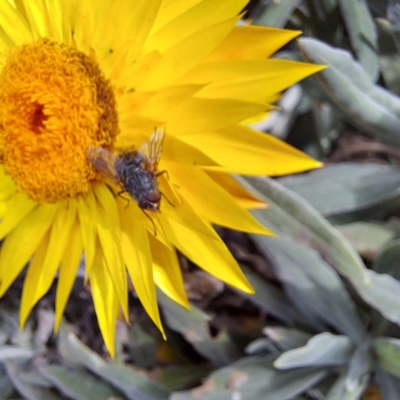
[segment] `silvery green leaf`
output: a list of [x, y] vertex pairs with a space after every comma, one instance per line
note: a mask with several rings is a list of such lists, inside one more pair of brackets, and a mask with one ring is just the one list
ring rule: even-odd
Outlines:
[[305, 346], [287, 351], [278, 357], [274, 363], [274, 366], [279, 369], [288, 369], [302, 367], [329, 366], [334, 366], [346, 364], [348, 361], [353, 349], [353, 344], [347, 336], [339, 335], [334, 335], [328, 332], [324, 332], [313, 337], [309, 340]]
[[362, 222], [357, 222], [345, 225], [337, 226], [337, 228], [353, 245], [358, 252], [366, 259], [374, 259], [378, 253], [384, 246], [386, 243], [395, 238], [396, 232], [392, 229], [382, 223]]
[[400, 398], [399, 393], [400, 395], [400, 379], [397, 378], [378, 367], [375, 372], [375, 375], [383, 396], [383, 399], [388, 400], [399, 400]]
[[80, 342], [74, 334], [68, 331], [64, 325], [61, 325], [58, 337], [58, 348], [62, 350], [62, 354], [68, 354], [70, 359], [75, 359], [75, 365], [80, 365], [86, 368], [91, 372], [111, 384], [125, 395], [127, 399], [138, 400], [167, 400], [169, 395], [169, 391], [166, 387], [151, 380], [141, 373], [130, 367], [123, 365], [107, 363], [98, 355]]
[[184, 389], [195, 386], [201, 381], [207, 377], [212, 371], [212, 367], [208, 365], [198, 364], [184, 364], [182, 365], [169, 365], [164, 367], [158, 372], [161, 376], [160, 377], [160, 382], [170, 388], [175, 390]]
[[277, 352], [277, 347], [273, 342], [273, 341], [267, 338], [262, 337], [255, 340], [250, 343], [246, 346], [245, 351], [247, 355], [267, 355], [272, 353]]
[[319, 250], [325, 259], [330, 259], [339, 272], [351, 280], [365, 280], [369, 282], [365, 267], [359, 255], [347, 240], [316, 210], [305, 200], [276, 181], [268, 178], [236, 177], [239, 182], [248, 190], [267, 202], [269, 207], [263, 210], [254, 210], [253, 214], [261, 223], [280, 236], [291, 238]]
[[6, 360], [4, 363], [8, 376], [12, 382], [14, 386], [23, 397], [27, 400], [62, 400], [62, 396], [55, 393], [49, 389], [33, 385], [26, 382], [21, 379], [21, 372], [17, 365], [10, 360]]
[[251, 303], [255, 304], [263, 310], [279, 319], [287, 324], [292, 325], [297, 321], [298, 322], [302, 320], [301, 316], [295, 311], [285, 295], [277, 286], [272, 284], [261, 278], [249, 268], [244, 265], [240, 265], [242, 270], [253, 287], [255, 291], [255, 294], [251, 295], [239, 292], [241, 296], [247, 298]]
[[237, 358], [240, 354], [236, 346], [227, 334], [223, 333], [215, 338], [211, 337], [208, 324], [210, 317], [194, 305], [188, 310], [175, 302], [160, 291], [157, 296], [160, 303], [166, 323], [169, 328], [182, 334], [189, 343], [204, 357], [208, 359], [215, 365], [224, 365], [228, 364]]
[[398, 0], [390, 0], [388, 1], [387, 12], [387, 17], [391, 24], [392, 30], [393, 31], [395, 40], [396, 46], [400, 54], [400, 1]]
[[[351, 337], [356, 342], [364, 339], [366, 333], [354, 305], [336, 271], [322, 259], [318, 253], [311, 249], [303, 247], [291, 240], [283, 238], [274, 238], [254, 235], [253, 238], [262, 254], [270, 261], [275, 273], [285, 289], [287, 296], [292, 300], [293, 304], [314, 327], [322, 331], [327, 330], [326, 326], [334, 326], [338, 331]], [[321, 325], [322, 320], [326, 325]]]
[[273, 367], [274, 356], [267, 357], [248, 357], [241, 360], [215, 372], [209, 376], [202, 385], [189, 391], [176, 392], [171, 395], [170, 400], [213, 400], [230, 399], [253, 400], [265, 400], [267, 395], [268, 400], [291, 400], [319, 382], [327, 375], [327, 371], [316, 368], [302, 368], [285, 371], [279, 371]]
[[32, 350], [20, 348], [15, 346], [6, 345], [2, 345], [1, 347], [0, 345], [0, 360], [1, 362], [5, 360], [10, 359], [27, 360], [33, 357], [34, 356], [34, 352]]
[[374, 340], [374, 348], [375, 352], [378, 362], [382, 368], [391, 374], [399, 378], [400, 376], [400, 339], [396, 338], [384, 337], [379, 337]]
[[351, 44], [357, 55], [357, 58], [371, 80], [372, 81], [376, 81], [379, 73], [379, 66], [377, 54], [377, 34], [375, 25], [365, 0], [338, 0], [342, 12], [342, 16], [344, 20]]
[[96, 378], [83, 369], [68, 369], [60, 365], [50, 365], [39, 369], [45, 378], [49, 379], [56, 388], [62, 393], [68, 397], [77, 400], [108, 400], [111, 398], [118, 398], [121, 394], [101, 380]]
[[371, 350], [371, 344], [372, 344], [369, 340], [362, 343], [360, 343], [353, 353], [349, 361], [347, 373], [346, 378], [346, 390], [350, 392], [354, 392], [368, 377], [373, 367], [374, 362]]
[[378, 29], [378, 40], [380, 57], [379, 57], [382, 75], [385, 82], [385, 85], [393, 94], [400, 95], [400, 56], [397, 50], [396, 43], [395, 45], [392, 29], [388, 20], [381, 18], [377, 18], [376, 21]]
[[11, 380], [8, 376], [4, 366], [0, 365], [0, 392], [4, 398], [8, 399], [7, 398], [14, 393], [14, 386]]
[[391, 321], [400, 324], [400, 311], [399, 307], [400, 301], [400, 281], [387, 274], [379, 274], [372, 270], [368, 270], [369, 280], [370, 283], [365, 282], [360, 282], [353, 285], [360, 295], [386, 318]]
[[394, 278], [400, 279], [400, 262], [399, 264], [400, 256], [400, 239], [392, 241], [385, 246], [380, 253], [376, 258], [373, 263], [373, 270], [379, 273], [386, 273], [390, 275]]
[[360, 400], [362, 394], [366, 388], [368, 383], [368, 379], [364, 378], [357, 386], [350, 390], [346, 387], [346, 370], [337, 380], [328, 393], [324, 400]]
[[290, 18], [292, 14], [294, 9], [300, 4], [300, 0], [288, 0], [284, 1], [274, 2], [269, 2], [263, 9], [254, 19], [254, 24], [259, 25], [277, 27], [284, 27]]
[[377, 138], [393, 145], [400, 146], [400, 133], [398, 128], [400, 123], [400, 99], [384, 89], [373, 84], [361, 66], [352, 57], [347, 51], [331, 47], [315, 39], [302, 38], [298, 40], [301, 52], [307, 61], [320, 64], [324, 64], [330, 67], [318, 73], [316, 77], [339, 108], [349, 116], [356, 125]]
[[[244, 187], [266, 201], [270, 206], [266, 209], [252, 212], [260, 222], [281, 236], [280, 241], [284, 238], [292, 238], [304, 244], [296, 247], [305, 249], [309, 246], [318, 249], [324, 258], [351, 282], [353, 286], [364, 300], [371, 305], [392, 322], [400, 323], [400, 282], [387, 274], [379, 274], [366, 268], [350, 243], [335, 229], [314, 209], [302, 198], [271, 179], [261, 178], [238, 179]], [[279, 257], [287, 261], [297, 262], [297, 257], [294, 253], [291, 257], [286, 256], [281, 244], [277, 239], [261, 237], [255, 237], [256, 241], [264, 242], [260, 246], [260, 250], [269, 246], [270, 250], [268, 255], [277, 255], [279, 249]], [[277, 240], [275, 244], [276, 250], [272, 247], [271, 240]], [[277, 261], [277, 265], [281, 265], [283, 261]], [[287, 246], [288, 250], [296, 246]]]
[[[376, 272], [382, 274], [386, 274], [390, 275], [394, 279], [400, 279], [400, 267], [399, 263], [400, 255], [400, 239], [393, 241], [389, 243], [383, 248], [381, 252], [375, 259], [372, 265], [372, 269]], [[379, 313], [375, 312], [372, 316], [372, 331], [374, 335], [385, 335], [390, 334], [390, 330], [393, 328], [393, 324], [385, 318]]]
[[325, 216], [332, 216], [366, 209], [391, 199], [400, 197], [400, 169], [376, 164], [360, 164], [347, 162], [345, 163], [327, 165], [326, 167], [312, 171], [306, 174], [290, 176], [278, 179], [284, 186], [295, 192], [307, 200], [314, 207]]
[[282, 327], [266, 327], [263, 331], [271, 340], [278, 345], [281, 350], [288, 350], [303, 346], [312, 338], [312, 334], [296, 329], [290, 329]]

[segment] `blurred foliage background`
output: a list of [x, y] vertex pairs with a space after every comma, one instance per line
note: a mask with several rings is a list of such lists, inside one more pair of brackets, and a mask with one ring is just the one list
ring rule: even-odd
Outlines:
[[57, 336], [53, 335], [53, 290], [37, 305], [23, 332], [17, 325], [22, 277], [0, 301], [0, 399], [77, 399], [188, 400], [192, 399], [273, 400], [345, 400], [400, 399], [400, 213], [400, 0], [253, 0], [248, 7], [246, 17], [252, 24], [302, 30], [304, 35], [278, 53], [276, 57], [326, 64], [329, 68], [286, 91], [279, 103], [280, 108], [254, 127], [278, 137], [325, 163], [325, 168], [304, 174], [281, 178], [237, 178], [243, 185], [269, 203], [269, 208], [253, 212], [261, 222], [278, 234], [277, 238], [252, 236], [223, 229], [218, 230], [257, 291], [253, 297], [231, 290], [181, 257], [187, 291], [192, 304], [191, 313], [159, 293], [159, 299], [168, 340], [164, 342], [132, 292], [130, 301], [131, 325], [120, 322], [117, 331], [117, 358], [109, 361], [99, 332], [88, 288], [78, 279], [66, 311], [66, 320]]

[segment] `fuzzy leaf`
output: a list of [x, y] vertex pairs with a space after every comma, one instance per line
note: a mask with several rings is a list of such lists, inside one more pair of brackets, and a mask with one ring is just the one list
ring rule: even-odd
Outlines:
[[[336, 230], [314, 209], [302, 198], [271, 179], [253, 178], [247, 178], [239, 180], [247, 189], [266, 201], [269, 205], [268, 209], [255, 211], [255, 216], [270, 229], [283, 237], [290, 237], [298, 240], [305, 245], [311, 246], [319, 250], [322, 256], [326, 259], [343, 275], [350, 281], [362, 298], [376, 309], [384, 316], [392, 322], [400, 323], [400, 282], [387, 274], [379, 274], [366, 268], [350, 243]], [[256, 241], [266, 241], [261, 248], [269, 244], [264, 238], [258, 237]], [[275, 253], [271, 249], [271, 254]]]
[[285, 295], [277, 286], [270, 283], [263, 279], [249, 268], [241, 264], [241, 268], [255, 291], [255, 294], [250, 295], [240, 292], [240, 295], [246, 298], [251, 302], [259, 307], [287, 324], [291, 325], [302, 320], [301, 316], [295, 311]]
[[96, 378], [84, 370], [77, 368], [70, 370], [62, 366], [57, 366], [53, 365], [40, 368], [40, 372], [48, 379], [50, 380], [57, 389], [68, 397], [78, 400], [107, 400], [111, 398], [118, 398], [121, 394], [99, 379]]
[[377, 357], [379, 363], [381, 367], [393, 375], [399, 378], [400, 376], [400, 339], [387, 337], [380, 337], [374, 340], [374, 345], [375, 353]]
[[400, 379], [393, 376], [380, 368], [376, 368], [375, 372], [377, 381], [381, 389], [382, 395], [383, 395], [383, 399], [388, 400], [398, 400], [400, 391]]
[[355, 306], [345, 289], [343, 284], [334, 269], [325, 262], [315, 251], [300, 246], [291, 240], [282, 238], [267, 238], [259, 236], [253, 236], [260, 250], [270, 261], [277, 276], [284, 286], [288, 297], [292, 300], [293, 304], [302, 311], [304, 318], [312, 319], [314, 326], [320, 330], [327, 330], [319, 323], [323, 321], [328, 325], [332, 325], [340, 332], [352, 337], [354, 341], [362, 340], [365, 336], [365, 332]]
[[245, 400], [257, 400], [266, 399], [266, 394], [268, 394], [268, 400], [287, 400], [292, 399], [314, 385], [326, 376], [327, 372], [318, 368], [303, 368], [286, 371], [279, 371], [273, 367], [273, 363], [274, 357], [271, 356], [267, 357], [251, 357], [245, 358], [213, 373], [201, 386], [189, 391], [174, 393], [169, 400], [214, 400], [238, 398]]
[[285, 0], [287, 1], [275, 2], [270, 2], [263, 10], [254, 20], [254, 25], [259, 25], [275, 27], [279, 27], [283, 28], [292, 15], [294, 9], [300, 4], [300, 0]]
[[382, 75], [385, 82], [385, 86], [393, 93], [400, 95], [400, 58], [394, 39], [394, 35], [389, 21], [382, 18], [377, 18], [376, 21], [378, 29], [378, 38], [380, 57], [380, 63]]
[[165, 387], [149, 379], [145, 376], [132, 368], [122, 365], [111, 364], [107, 363], [95, 353], [81, 343], [74, 334], [68, 332], [65, 326], [61, 325], [58, 340], [59, 351], [61, 348], [63, 354], [68, 354], [71, 359], [75, 360], [76, 364], [84, 366], [94, 374], [100, 377], [104, 380], [110, 383], [116, 388], [125, 394], [128, 399], [137, 400], [168, 400], [169, 391]]
[[353, 353], [350, 359], [346, 379], [346, 389], [350, 392], [354, 392], [357, 388], [361, 386], [363, 382], [367, 379], [373, 367], [374, 362], [371, 351], [371, 343], [368, 341], [360, 344]]
[[351, 43], [351, 44], [357, 55], [358, 60], [372, 81], [375, 81], [379, 73], [379, 66], [377, 54], [377, 34], [375, 25], [365, 0], [339, 0], [339, 4], [341, 8], [342, 14]]
[[287, 351], [277, 358], [273, 365], [279, 369], [288, 369], [302, 367], [329, 366], [338, 365], [342, 365], [346, 363], [350, 357], [353, 346], [350, 340], [347, 336], [339, 335], [334, 335], [328, 332], [324, 332], [313, 337], [309, 340], [305, 346], [295, 349]]
[[15, 364], [10, 360], [4, 361], [4, 363], [8, 376], [17, 390], [26, 400], [61, 400], [63, 396], [55, 394], [51, 389], [44, 388], [30, 384], [21, 379], [21, 372]]
[[390, 21], [396, 45], [399, 52], [400, 54], [400, 1], [398, 0], [389, 0], [387, 8], [387, 17]]
[[175, 302], [159, 291], [158, 297], [166, 322], [170, 329], [174, 330], [182, 334], [188, 342], [192, 344], [195, 349], [203, 356], [211, 361], [214, 365], [224, 365], [230, 363], [239, 356], [238, 350], [235, 345], [230, 339], [229, 336], [223, 333], [216, 338], [212, 338], [209, 331], [209, 316], [192, 304], [190, 311]]
[[363, 379], [357, 386], [350, 390], [346, 387], [346, 372], [344, 372], [336, 381], [331, 388], [328, 393], [325, 399], [328, 400], [359, 400], [361, 395], [364, 391], [368, 383], [368, 379]]
[[381, 140], [394, 145], [400, 146], [400, 132], [398, 128], [400, 123], [400, 99], [389, 92], [373, 84], [361, 66], [352, 57], [347, 51], [336, 49], [314, 39], [299, 39], [299, 45], [303, 55], [307, 61], [319, 64], [325, 64], [330, 67], [317, 74], [318, 79], [332, 99], [344, 113], [351, 117], [354, 123], [367, 132]]
[[307, 200], [314, 207], [325, 216], [332, 216], [362, 210], [400, 196], [400, 178], [399, 169], [391, 167], [374, 164], [357, 164], [351, 162], [329, 165], [322, 169], [312, 171], [307, 174], [285, 177], [278, 180], [285, 186], [295, 192]]
[[303, 346], [312, 338], [312, 334], [296, 329], [289, 329], [281, 327], [268, 327], [264, 329], [264, 333], [279, 346], [280, 349], [284, 350], [288, 350]]

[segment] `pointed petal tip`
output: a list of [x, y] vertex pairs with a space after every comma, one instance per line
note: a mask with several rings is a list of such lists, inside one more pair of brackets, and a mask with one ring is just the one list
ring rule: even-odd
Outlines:
[[235, 288], [239, 290], [244, 293], [252, 295], [256, 294], [254, 289], [251, 285], [247, 280], [240, 282], [240, 284], [239, 285], [235, 285]]
[[179, 299], [175, 297], [172, 299], [178, 304], [184, 308], [190, 311], [191, 309], [191, 307], [189, 301], [187, 297], [180, 297]]

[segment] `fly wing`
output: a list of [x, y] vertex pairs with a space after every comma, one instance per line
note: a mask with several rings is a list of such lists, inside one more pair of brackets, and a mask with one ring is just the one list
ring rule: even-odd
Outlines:
[[119, 157], [105, 149], [100, 147], [92, 146], [88, 146], [86, 149], [86, 155], [88, 160], [93, 166], [96, 170], [120, 187], [124, 187], [115, 166], [122, 161], [119, 158]]
[[156, 129], [155, 131], [149, 140], [145, 141], [139, 146], [138, 151], [139, 152], [144, 155], [146, 159], [144, 165], [145, 163], [145, 169], [153, 173], [155, 173], [157, 170], [159, 162], [162, 152], [163, 144], [165, 133], [165, 131], [161, 129]]

